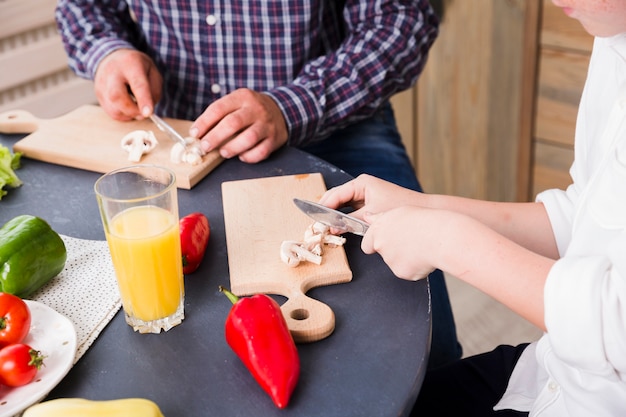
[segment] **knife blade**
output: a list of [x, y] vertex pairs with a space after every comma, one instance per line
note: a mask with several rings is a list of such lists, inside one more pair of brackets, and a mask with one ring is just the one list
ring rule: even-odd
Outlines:
[[170, 125], [154, 113], [148, 117], [150, 118], [160, 130], [167, 134], [170, 138], [176, 142], [180, 143], [183, 147], [187, 148], [187, 143], [185, 139]]
[[332, 228], [341, 230], [361, 236], [363, 236], [368, 229], [369, 225], [365, 222], [340, 211], [332, 209], [317, 203], [297, 198], [293, 198], [293, 203], [303, 212], [313, 219]]
[[[158, 116], [153, 112], [149, 117], [155, 125], [171, 139], [181, 144], [185, 148], [188, 146], [187, 142], [173, 127]], [[133, 102], [137, 103], [135, 96], [129, 91], [129, 96]]]

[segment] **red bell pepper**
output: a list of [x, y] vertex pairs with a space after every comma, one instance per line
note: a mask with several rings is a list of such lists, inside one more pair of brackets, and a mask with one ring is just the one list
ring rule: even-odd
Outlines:
[[195, 271], [199, 266], [204, 256], [210, 234], [209, 222], [204, 214], [196, 212], [188, 215], [180, 219], [179, 224], [180, 229], [183, 270], [183, 274], [189, 274]]
[[220, 291], [224, 292], [233, 304], [230, 311], [225, 324], [225, 334], [227, 343], [242, 361], [260, 385], [269, 395], [276, 406], [282, 409], [286, 407], [299, 378], [300, 370], [300, 361], [296, 346], [277, 302], [265, 294], [258, 294], [240, 299], [229, 291], [220, 286]]

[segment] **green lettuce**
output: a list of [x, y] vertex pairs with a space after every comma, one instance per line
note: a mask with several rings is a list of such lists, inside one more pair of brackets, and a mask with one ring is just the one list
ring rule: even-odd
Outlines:
[[15, 188], [21, 186], [22, 182], [18, 177], [15, 172], [20, 166], [21, 153], [17, 152], [13, 154], [11, 152], [7, 147], [0, 145], [0, 201], [3, 196], [7, 194], [6, 188]]

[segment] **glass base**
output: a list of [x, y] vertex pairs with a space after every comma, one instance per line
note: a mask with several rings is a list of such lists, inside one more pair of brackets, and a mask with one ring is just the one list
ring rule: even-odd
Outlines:
[[162, 331], [167, 331], [183, 322], [184, 316], [184, 298], [181, 298], [181, 301], [175, 313], [169, 316], [163, 318], [150, 321], [144, 321], [140, 319], [129, 316], [124, 310], [124, 313], [126, 322], [132, 327], [134, 331], [145, 334], [146, 333], [159, 333]]

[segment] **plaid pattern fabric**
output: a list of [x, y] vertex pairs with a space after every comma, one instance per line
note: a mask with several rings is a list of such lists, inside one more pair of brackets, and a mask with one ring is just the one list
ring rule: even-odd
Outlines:
[[278, 104], [286, 118], [291, 144], [300, 145], [325, 137], [334, 130], [369, 116], [394, 93], [410, 87], [416, 80], [424, 65], [429, 48], [436, 37], [439, 23], [427, 0], [348, 0], [341, 2], [334, 0], [297, 1], [293, 0], [234, 0], [228, 1], [160, 0], [59, 0], [56, 11], [57, 21], [73, 71], [85, 78], [93, 78], [99, 62], [107, 54], [118, 48], [137, 48], [151, 55], [164, 76], [163, 97], [156, 110], [162, 115], [193, 120], [215, 99], [243, 87], [269, 94]]

